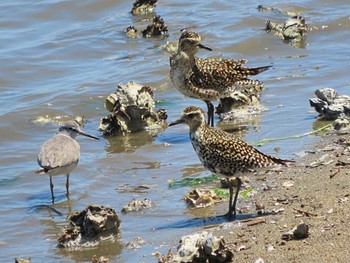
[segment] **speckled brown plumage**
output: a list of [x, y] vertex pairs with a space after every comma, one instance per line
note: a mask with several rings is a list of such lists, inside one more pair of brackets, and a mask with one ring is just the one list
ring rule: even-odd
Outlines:
[[212, 50], [201, 43], [201, 38], [197, 33], [189, 31], [184, 31], [179, 39], [178, 51], [170, 57], [170, 77], [175, 87], [183, 94], [188, 97], [200, 99], [206, 102], [208, 106], [208, 123], [213, 116], [209, 115], [211, 101], [216, 100], [229, 95], [233, 91], [243, 86], [252, 85], [261, 85], [262, 83], [257, 80], [249, 80], [248, 78], [267, 70], [270, 66], [251, 68], [243, 66], [248, 60], [237, 60], [225, 58], [215, 58], [201, 59], [194, 56], [200, 48]]
[[[260, 168], [271, 167], [275, 166], [286, 165], [292, 161], [280, 159], [275, 157], [264, 154], [242, 140], [231, 134], [219, 129], [211, 127], [206, 124], [204, 111], [198, 107], [191, 106], [184, 109], [180, 119], [170, 124], [170, 126], [182, 123], [186, 123], [189, 127], [190, 139], [194, 149], [203, 165], [212, 172], [228, 177], [236, 176], [240, 172], [250, 172]], [[230, 217], [235, 216], [235, 204], [239, 190], [238, 186], [234, 203], [231, 208], [232, 196], [232, 189], [230, 189], [230, 208], [228, 216]]]

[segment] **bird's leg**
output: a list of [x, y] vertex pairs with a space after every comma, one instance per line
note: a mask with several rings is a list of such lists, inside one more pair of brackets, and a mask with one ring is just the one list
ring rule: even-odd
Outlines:
[[50, 174], [49, 178], [50, 176], [50, 187], [52, 200], [52, 204], [54, 204], [54, 198], [53, 189], [54, 187], [52, 181], [52, 177]]
[[229, 187], [229, 195], [230, 193], [229, 200], [229, 211], [227, 215], [229, 220], [231, 220], [232, 214], [232, 206], [233, 192], [233, 188], [229, 178], [227, 178], [227, 180]]
[[236, 217], [236, 204], [238, 197], [239, 191], [242, 184], [242, 182], [240, 178], [239, 177], [235, 177], [237, 178], [237, 188], [235, 196], [231, 210], [233, 210], [233, 219], [237, 218]]
[[68, 200], [69, 198], [69, 172], [66, 176], [66, 193]]
[[214, 127], [214, 106], [211, 102], [206, 100], [205, 102], [207, 105], [208, 111], [207, 115], [208, 113], [208, 125], [211, 125], [209, 126]]

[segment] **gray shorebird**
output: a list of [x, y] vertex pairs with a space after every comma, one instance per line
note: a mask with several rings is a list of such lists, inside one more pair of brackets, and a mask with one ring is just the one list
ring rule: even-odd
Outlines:
[[[194, 106], [189, 106], [183, 110], [181, 117], [168, 125], [171, 126], [183, 123], [189, 125], [189, 136], [194, 149], [203, 165], [212, 172], [226, 177], [228, 181], [230, 197], [229, 200], [229, 211], [227, 215], [229, 220], [236, 218], [236, 204], [239, 192], [242, 182], [239, 176], [242, 173], [253, 172], [257, 170], [279, 166], [286, 166], [294, 161], [280, 159], [264, 154], [242, 140], [231, 134], [219, 129], [211, 127], [205, 122], [205, 113], [201, 108]], [[237, 188], [233, 201], [233, 190], [229, 177], [236, 177], [238, 182]]]
[[38, 164], [41, 168], [38, 169], [37, 173], [42, 174], [48, 174], [50, 178], [50, 186], [52, 201], [54, 204], [54, 196], [53, 189], [52, 176], [56, 175], [65, 174], [66, 176], [66, 190], [67, 198], [69, 198], [69, 176], [72, 171], [77, 166], [80, 156], [80, 147], [78, 143], [75, 139], [77, 135], [83, 135], [95, 139], [99, 140], [100, 139], [82, 131], [78, 123], [74, 121], [68, 121], [61, 126], [56, 134], [50, 139], [43, 144], [37, 157]]
[[226, 97], [233, 91], [245, 86], [261, 85], [262, 83], [257, 80], [253, 80], [247, 79], [251, 76], [256, 75], [267, 70], [270, 66], [266, 66], [251, 68], [243, 66], [248, 60], [237, 60], [226, 58], [212, 58], [202, 59], [195, 56], [199, 49], [205, 49], [211, 51], [212, 49], [206, 46], [201, 43], [201, 38], [197, 33], [189, 31], [183, 31], [179, 39], [178, 48], [177, 52], [170, 57], [170, 77], [175, 87], [183, 94], [188, 97], [195, 98], [202, 100], [207, 104], [208, 112], [208, 124], [214, 127], [214, 105], [210, 102], [221, 98]]

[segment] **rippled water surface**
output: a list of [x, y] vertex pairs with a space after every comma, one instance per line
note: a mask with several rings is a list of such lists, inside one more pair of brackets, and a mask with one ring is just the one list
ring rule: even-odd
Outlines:
[[[190, 105], [206, 106], [203, 102], [185, 98], [173, 88], [169, 78], [168, 53], [161, 47], [168, 41], [176, 41], [182, 28], [192, 26], [202, 35], [203, 43], [213, 48], [213, 53], [202, 51], [199, 56], [220, 56], [249, 59], [249, 66], [274, 65], [271, 69], [258, 77], [266, 86], [261, 102], [269, 110], [249, 123], [241, 124], [241, 135], [250, 142], [268, 138], [284, 137], [311, 131], [315, 125], [316, 113], [309, 107], [308, 99], [318, 87], [333, 87], [341, 94], [349, 93], [349, 73], [350, 5], [346, 0], [324, 1], [296, 1], [292, 7], [289, 1], [282, 1], [279, 7], [288, 10], [302, 10], [310, 28], [305, 49], [292, 48], [273, 35], [262, 30], [266, 20], [286, 20], [286, 15], [256, 11], [258, 5], [271, 3], [251, 0], [245, 1], [186, 1], [160, 0], [156, 12], [163, 17], [169, 28], [169, 37], [164, 39], [127, 38], [122, 31], [129, 25], [134, 25], [141, 31], [149, 23], [131, 15], [132, 1], [60, 1], [4, 1], [0, 2], [0, 84], [1, 90], [0, 101], [0, 145], [2, 153], [0, 157], [0, 212], [1, 216], [0, 233], [1, 262], [11, 262], [15, 256], [31, 257], [34, 262], [89, 262], [93, 254], [109, 256], [112, 262], [157, 262], [151, 253], [158, 251], [165, 254], [169, 247], [175, 246], [182, 235], [201, 228], [200, 226], [176, 229], [150, 230], [160, 226], [194, 218], [199, 214], [208, 215], [225, 213], [225, 203], [201, 212], [187, 209], [182, 197], [191, 188], [168, 189], [169, 179], [179, 180], [185, 177], [204, 176], [210, 174], [203, 169], [188, 140], [188, 129], [184, 126], [169, 128], [155, 137], [143, 132], [124, 137], [109, 138], [96, 141], [78, 137], [81, 148], [81, 161], [71, 176], [71, 200], [67, 201], [65, 195], [64, 176], [54, 177], [56, 200], [55, 208], [61, 212], [62, 216], [40, 207], [50, 204], [49, 178], [32, 173], [37, 169], [36, 156], [42, 143], [57, 131], [56, 124], [32, 121], [40, 116], [63, 119], [82, 114], [88, 121], [84, 128], [87, 132], [98, 135], [99, 119], [108, 114], [103, 105], [105, 97], [115, 91], [116, 83], [125, 83], [131, 80], [152, 86], [155, 90], [155, 96], [168, 111], [169, 121], [175, 120], [183, 108]], [[82, 210], [91, 202], [114, 207], [122, 220], [120, 236], [115, 243], [106, 242], [97, 248], [80, 251], [71, 251], [57, 248], [57, 241], [70, 210]], [[261, 147], [262, 151], [285, 158], [296, 158], [294, 153], [305, 149], [308, 143], [318, 139], [310, 136], [299, 139], [279, 141]], [[119, 210], [134, 198], [148, 198], [156, 203], [156, 207], [141, 213], [122, 215]], [[125, 244], [139, 235], [146, 243], [136, 250], [125, 248]], [[132, 190], [142, 184], [153, 185], [151, 189], [140, 192]]]

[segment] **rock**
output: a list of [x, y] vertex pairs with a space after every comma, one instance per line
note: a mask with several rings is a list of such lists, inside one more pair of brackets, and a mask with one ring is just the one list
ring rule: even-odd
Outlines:
[[307, 237], [308, 237], [309, 233], [309, 226], [307, 224], [301, 223], [303, 224], [298, 225], [296, 229], [293, 231], [293, 235], [295, 239], [303, 239]]
[[87, 246], [93, 246], [97, 245], [100, 241], [108, 238], [112, 238], [117, 235], [119, 231], [120, 221], [114, 209], [100, 205], [90, 204], [86, 209], [80, 212], [76, 211], [71, 213], [68, 217], [69, 221], [69, 225], [65, 227], [63, 235], [58, 239], [59, 247], [63, 247], [68, 248], [68, 247]]
[[111, 114], [101, 119], [99, 129], [103, 131], [103, 135], [107, 136], [111, 136], [123, 133], [134, 132], [146, 129], [154, 130], [155, 129], [160, 129], [165, 125], [165, 121], [167, 117], [166, 111], [162, 109], [155, 110], [154, 92], [149, 86], [143, 86], [131, 81], [125, 85], [119, 84], [116, 92], [108, 96], [105, 102], [105, 108], [112, 113]]
[[134, 26], [131, 26], [127, 27], [124, 31], [124, 32], [128, 37], [132, 38], [136, 38], [137, 36], [137, 30]]
[[282, 235], [282, 239], [287, 241], [295, 239], [303, 239], [307, 237], [308, 237], [309, 233], [309, 227], [307, 224], [303, 223], [295, 227], [291, 230], [283, 234]]
[[14, 257], [15, 263], [31, 263], [31, 258], [30, 257], [27, 259], [16, 257], [15, 259]]
[[146, 29], [141, 31], [143, 36], [144, 37], [148, 38], [153, 37], [157, 37], [161, 36], [165, 37], [168, 36], [168, 30], [167, 26], [164, 21], [160, 16], [157, 16], [153, 18], [153, 23], [149, 25], [148, 25]]
[[126, 245], [126, 248], [129, 249], [138, 249], [146, 242], [140, 237], [135, 237], [133, 241], [132, 242], [128, 242]]
[[159, 0], [136, 0], [133, 4], [133, 6], [131, 12], [132, 14], [136, 16], [148, 14], [153, 13], [157, 5], [158, 1]]
[[186, 194], [184, 198], [185, 200], [189, 205], [191, 207], [199, 208], [200, 207], [207, 207], [221, 201], [221, 199], [213, 190], [209, 189], [193, 189], [190, 193]]
[[110, 262], [109, 258], [102, 256], [101, 256], [98, 258], [95, 254], [92, 258], [92, 263], [108, 263]]
[[164, 257], [161, 259], [169, 261], [160, 261], [163, 262], [191, 262], [195, 263], [206, 262], [215, 263], [228, 262], [232, 262], [233, 256], [233, 252], [227, 246], [223, 237], [219, 238], [214, 236], [206, 231], [202, 232], [184, 236], [181, 239], [178, 246], [177, 251], [174, 255], [168, 253], [167, 257]]
[[[334, 89], [328, 88], [323, 88], [315, 91], [316, 98], [309, 99], [310, 106], [315, 108], [321, 118], [325, 120], [350, 119], [350, 96], [344, 95], [339, 95]], [[339, 129], [344, 125], [339, 120]]]
[[291, 46], [299, 48], [304, 48], [308, 29], [306, 21], [301, 15], [297, 15], [287, 19], [284, 23], [268, 21], [267, 20], [265, 29], [267, 32], [274, 31], [276, 35], [286, 42], [288, 42]]
[[248, 119], [255, 114], [259, 114], [267, 110], [260, 104], [260, 98], [262, 93], [263, 87], [262, 83], [257, 81], [252, 81], [252, 85], [244, 85], [239, 87], [234, 91], [219, 100], [219, 104], [216, 108], [216, 112], [219, 116], [222, 121], [231, 122], [236, 120], [240, 121], [243, 119]]
[[151, 208], [155, 206], [155, 204], [150, 200], [146, 198], [144, 200], [140, 200], [134, 199], [126, 206], [125, 205], [121, 211], [123, 213], [136, 212], [141, 210], [145, 208]]
[[333, 125], [335, 130], [345, 130], [350, 128], [350, 124], [349, 120], [341, 118], [339, 118], [335, 120]]

